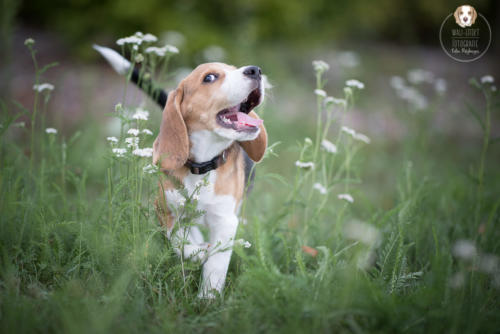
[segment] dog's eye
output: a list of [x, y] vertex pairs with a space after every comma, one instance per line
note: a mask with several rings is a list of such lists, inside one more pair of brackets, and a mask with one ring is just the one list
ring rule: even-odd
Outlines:
[[464, 14], [462, 13], [464, 12], [460, 11], [460, 15]]
[[211, 73], [211, 74], [206, 75], [203, 80], [203, 82], [208, 83], [210, 83], [216, 81], [218, 77], [218, 75], [216, 74]]

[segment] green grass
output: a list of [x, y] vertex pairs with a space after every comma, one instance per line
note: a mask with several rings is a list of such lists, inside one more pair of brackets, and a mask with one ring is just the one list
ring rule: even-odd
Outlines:
[[[272, 143], [280, 142], [257, 169], [256, 187], [242, 210], [247, 223], [239, 226], [238, 237], [251, 241], [251, 248], [235, 247], [224, 294], [210, 303], [197, 298], [201, 266], [178, 258], [158, 224], [154, 210], [157, 176], [141, 171], [150, 159], [133, 156], [114, 157], [98, 122], [82, 123], [81, 130], [70, 136], [47, 134], [44, 130], [44, 94], [39, 95], [36, 129], [14, 128], [15, 115], [30, 117], [34, 111], [3, 103], [0, 136], [0, 329], [6, 333], [38, 332], [89, 333], [129, 332], [321, 332], [390, 333], [394, 332], [451, 333], [496, 332], [500, 324], [500, 276], [498, 260], [500, 237], [498, 150], [493, 140], [461, 141], [436, 132], [421, 136], [432, 122], [432, 111], [403, 119], [410, 130], [400, 143], [374, 138], [368, 146], [340, 132], [341, 120], [334, 121], [328, 132], [323, 121], [315, 128], [317, 112], [311, 113], [308, 119], [290, 123], [280, 121], [269, 105], [264, 106], [266, 123]], [[157, 119], [137, 123], [126, 116], [133, 106], [124, 106], [115, 113], [122, 119], [123, 129], [149, 127], [156, 132]], [[478, 251], [469, 257], [452, 255], [458, 240], [468, 240]], [[498, 99], [488, 91], [489, 86], [476, 84], [479, 93], [484, 91], [490, 104], [488, 113], [498, 113]], [[181, 218], [184, 225], [196, 214], [194, 201], [189, 193]], [[338, 145], [338, 154], [332, 155], [318, 148], [322, 135]], [[323, 99], [317, 96], [318, 105], [310, 108], [331, 116], [350, 112], [351, 99], [346, 109], [336, 108], [333, 115], [322, 107]], [[294, 167], [295, 160], [314, 161], [317, 168], [308, 171]], [[480, 105], [475, 109], [488, 133], [487, 110]], [[328, 195], [322, 195], [311, 187], [316, 181], [328, 186]], [[337, 199], [339, 193], [350, 193], [355, 199], [353, 204]], [[315, 257], [302, 250], [305, 245], [319, 251]], [[141, 147], [151, 145], [152, 137], [142, 136]], [[317, 89], [326, 84], [317, 72]], [[364, 91], [354, 91], [355, 100], [362, 97]], [[311, 145], [303, 141], [305, 136], [312, 138]]]

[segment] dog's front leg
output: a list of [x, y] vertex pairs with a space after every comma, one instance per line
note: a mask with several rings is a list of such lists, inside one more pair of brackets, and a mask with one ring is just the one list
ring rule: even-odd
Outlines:
[[238, 224], [238, 218], [232, 211], [224, 214], [216, 213], [206, 213], [207, 224], [210, 230], [210, 243], [209, 256], [203, 266], [202, 281], [202, 285], [200, 293], [200, 298], [215, 298], [214, 290], [220, 293], [223, 289], [230, 260], [235, 236]]

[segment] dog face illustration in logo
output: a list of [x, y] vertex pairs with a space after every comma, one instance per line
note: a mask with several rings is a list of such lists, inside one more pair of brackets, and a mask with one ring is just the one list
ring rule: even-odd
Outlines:
[[461, 28], [469, 27], [474, 24], [477, 17], [477, 13], [476, 11], [472, 6], [468, 5], [463, 5], [461, 6], [460, 6], [455, 10], [454, 15], [456, 22]]

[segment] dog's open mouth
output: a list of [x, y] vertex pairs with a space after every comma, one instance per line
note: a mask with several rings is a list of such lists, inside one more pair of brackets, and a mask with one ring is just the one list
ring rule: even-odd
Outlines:
[[247, 114], [260, 103], [261, 95], [261, 91], [260, 87], [258, 87], [249, 93], [246, 99], [237, 105], [220, 111], [217, 115], [217, 122], [220, 126], [238, 131], [256, 131], [263, 122], [262, 120], [253, 118]]

